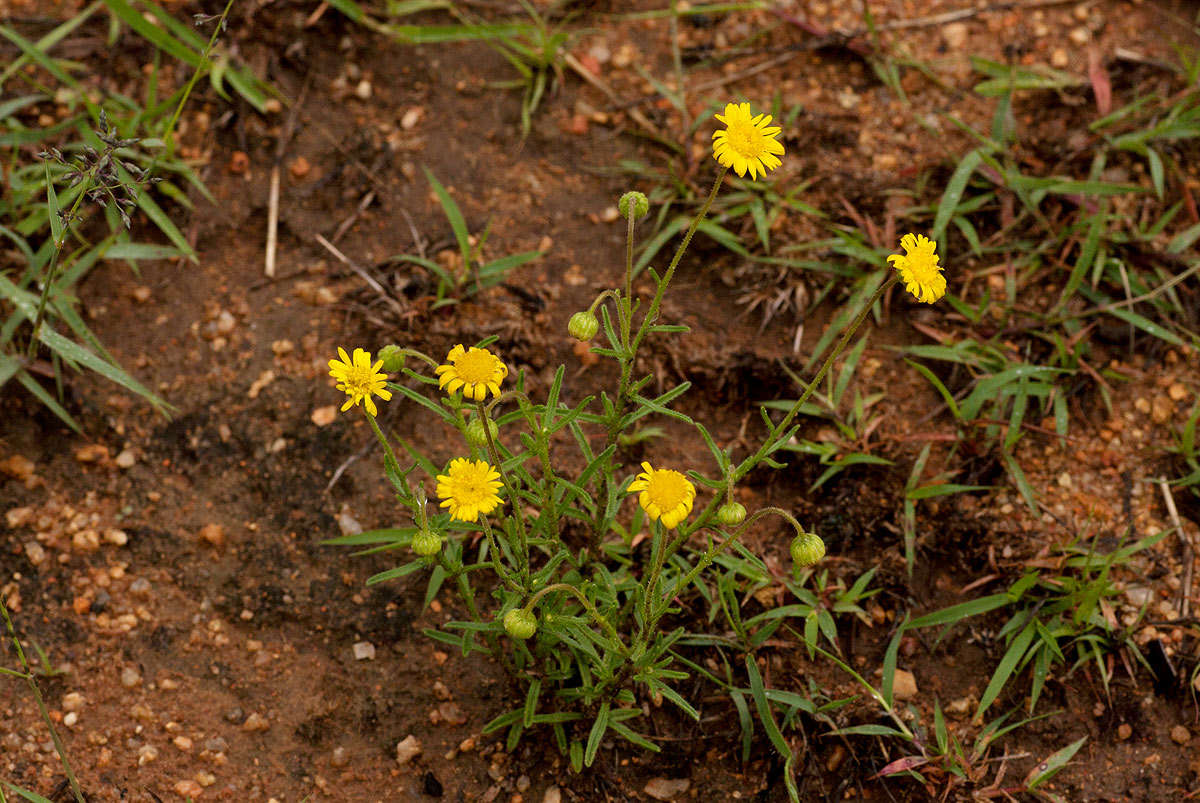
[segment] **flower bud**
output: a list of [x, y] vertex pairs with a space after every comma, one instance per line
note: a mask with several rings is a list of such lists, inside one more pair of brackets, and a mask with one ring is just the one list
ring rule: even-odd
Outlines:
[[621, 196], [618, 203], [618, 209], [623, 218], [629, 219], [631, 214], [635, 220], [644, 217], [648, 214], [649, 208], [649, 202], [647, 196], [640, 192], [634, 191], [630, 191]]
[[411, 548], [418, 556], [430, 556], [439, 552], [442, 546], [442, 536], [436, 533], [426, 529], [421, 529], [412, 537]]
[[731, 527], [742, 523], [745, 519], [747, 511], [744, 505], [736, 502], [729, 502], [719, 507], [715, 514], [716, 522], [722, 526]]
[[537, 629], [537, 620], [532, 612], [521, 609], [512, 609], [503, 616], [503, 626], [508, 635], [514, 639], [523, 640], [527, 639], [534, 635]]
[[571, 337], [583, 342], [587, 342], [594, 338], [599, 330], [599, 323], [595, 315], [590, 311], [578, 311], [569, 319], [568, 332]]
[[826, 548], [821, 538], [814, 533], [804, 532], [794, 538], [790, 546], [790, 553], [793, 563], [798, 567], [810, 566], [820, 561], [826, 553]]
[[382, 361], [382, 370], [387, 373], [397, 373], [405, 366], [406, 358], [403, 349], [395, 344], [389, 344], [382, 347], [378, 353], [377, 357]]
[[[468, 443], [473, 446], [479, 448], [483, 448], [487, 446], [488, 442], [488, 438], [484, 428], [484, 424], [482, 420], [476, 417], [471, 420], [466, 429], [465, 433], [465, 437]], [[491, 437], [494, 441], [498, 436], [498, 427], [494, 420], [487, 419], [487, 432], [491, 433]]]

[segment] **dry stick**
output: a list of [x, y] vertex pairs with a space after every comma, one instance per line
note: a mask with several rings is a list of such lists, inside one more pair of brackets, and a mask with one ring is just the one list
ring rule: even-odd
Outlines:
[[1188, 617], [1190, 609], [1190, 599], [1193, 574], [1193, 566], [1195, 555], [1195, 546], [1190, 535], [1185, 531], [1176, 507], [1173, 496], [1168, 483], [1165, 479], [1159, 479], [1159, 486], [1170, 518], [1184, 547], [1184, 560], [1185, 568], [1178, 606], [1181, 616]]
[[294, 134], [296, 119], [306, 97], [310, 82], [307, 77], [297, 102], [291, 107], [287, 121], [277, 143], [270, 178], [270, 185], [268, 203], [268, 223], [264, 270], [265, 275], [269, 278], [275, 277], [279, 199], [282, 161], [288, 144]]
[[[584, 80], [602, 92], [614, 103], [620, 104], [623, 100], [608, 84], [589, 70], [572, 54], [568, 53], [564, 56], [565, 63]], [[653, 124], [638, 109], [630, 107], [625, 111], [644, 131], [650, 138], [665, 145], [671, 149], [677, 148], [679, 144], [668, 141], [658, 133], [658, 127]]]
[[336, 244], [365, 211], [375, 199], [375, 190], [369, 190], [366, 195], [362, 198], [355, 211], [349, 216], [339, 225], [332, 238], [331, 242]]
[[333, 255], [337, 259], [356, 273], [399, 314], [403, 315], [404, 311], [400, 304], [387, 292], [384, 287], [362, 267], [345, 256], [342, 252], [319, 233], [315, 235], [315, 240]]

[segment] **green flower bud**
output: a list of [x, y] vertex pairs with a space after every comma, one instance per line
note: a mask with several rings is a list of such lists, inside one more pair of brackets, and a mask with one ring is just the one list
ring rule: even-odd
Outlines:
[[[466, 440], [471, 445], [478, 448], [483, 448], [487, 446], [488, 440], [483, 421], [478, 418], [473, 418], [467, 426], [465, 433]], [[495, 440], [498, 436], [498, 427], [494, 420], [487, 419], [487, 431], [490, 432], [492, 439]]]
[[815, 564], [821, 560], [826, 553], [826, 548], [821, 538], [814, 533], [804, 532], [794, 538], [790, 546], [790, 553], [793, 563], [798, 567], [806, 567]]
[[406, 358], [402, 348], [393, 344], [389, 344], [382, 347], [378, 353], [377, 358], [382, 361], [382, 370], [387, 373], [397, 373], [405, 366]]
[[634, 191], [630, 191], [621, 196], [618, 203], [618, 209], [623, 218], [629, 219], [632, 213], [634, 219], [645, 217], [648, 213], [649, 209], [649, 202], [647, 196], [640, 192]]
[[503, 616], [503, 627], [510, 637], [520, 640], [528, 639], [535, 634], [538, 626], [536, 618], [533, 613], [522, 609], [512, 609]]
[[595, 315], [590, 311], [578, 311], [569, 319], [568, 332], [571, 337], [583, 342], [587, 342], [593, 339], [599, 331], [599, 323]]
[[719, 507], [715, 515], [717, 523], [723, 526], [729, 527], [739, 525], [745, 520], [747, 511], [744, 505], [736, 502], [729, 502]]
[[439, 552], [442, 546], [442, 536], [429, 530], [421, 529], [413, 537], [411, 544], [412, 550], [419, 556], [430, 556]]

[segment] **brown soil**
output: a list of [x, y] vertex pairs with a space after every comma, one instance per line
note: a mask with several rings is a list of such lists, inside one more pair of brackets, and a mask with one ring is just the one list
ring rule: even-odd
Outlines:
[[[456, 616], [456, 602], [444, 593], [423, 611], [423, 577], [365, 587], [365, 578], [397, 563], [389, 554], [360, 557], [319, 543], [348, 529], [398, 525], [370, 432], [356, 415], [314, 420], [340, 401], [325, 373], [335, 347], [400, 342], [436, 353], [494, 332], [507, 362], [543, 388], [560, 362], [580, 388], [606, 379], [566, 338], [566, 318], [621, 278], [622, 229], [609, 211], [625, 188], [648, 185], [610, 171], [622, 158], [662, 167], [668, 159], [613, 102], [569, 72], [520, 138], [518, 95], [487, 86], [511, 75], [504, 59], [482, 44], [404, 48], [349, 24], [331, 9], [309, 26], [310, 5], [235, 7], [229, 39], [299, 107], [266, 117], [202, 91], [187, 108], [181, 133], [218, 203], [174, 210], [199, 255], [197, 263], [104, 264], [81, 289], [90, 324], [120, 362], [177, 408], [169, 421], [90, 376], [72, 378], [67, 402], [89, 435], [82, 440], [16, 390], [4, 393], [0, 586], [26, 644], [38, 644], [59, 672], [40, 683], [90, 800], [555, 800], [646, 800], [651, 778], [690, 779], [682, 799], [785, 801], [781, 762], [761, 734], [742, 765], [737, 718], [726, 697], [698, 682], [686, 692], [703, 705], [699, 725], [656, 710], [651, 715], [659, 756], [606, 742], [593, 768], [575, 776], [549, 740], [526, 739], [513, 754], [480, 728], [509, 705], [510, 686], [498, 664], [448, 653], [421, 632]], [[1049, 512], [1034, 519], [1013, 488], [923, 503], [915, 575], [906, 576], [900, 528], [904, 482], [921, 445], [935, 443], [933, 466], [953, 431], [935, 393], [886, 346], [930, 342], [927, 332], [962, 322], [892, 294], [855, 383], [862, 393], [886, 391], [870, 447], [897, 465], [848, 471], [811, 496], [806, 490], [821, 470], [811, 458], [752, 478], [743, 501], [786, 506], [824, 535], [830, 553], [822, 568], [847, 581], [878, 567], [870, 622], [842, 619], [844, 656], [872, 681], [898, 619], [1002, 589], [1066, 540], [1145, 536], [1168, 526], [1155, 478], [1163, 471], [1159, 448], [1191, 410], [1200, 382], [1195, 356], [1115, 336], [1107, 356], [1136, 381], [1114, 387], [1112, 415], [1093, 397], [1079, 401], [1070, 441], [1029, 434], [1018, 455]], [[886, 39], [934, 65], [936, 80], [905, 70], [906, 104], [879, 81], [861, 56], [867, 40], [817, 36], [863, 25], [842, 3], [781, 3], [786, 12], [712, 15], [681, 24], [680, 43], [689, 58], [772, 25], [761, 50], [689, 79], [735, 81], [688, 96], [692, 118], [726, 93], [766, 104], [775, 92], [803, 109], [788, 129], [780, 186], [812, 181], [802, 200], [851, 225], [865, 219], [888, 241], [898, 234], [893, 191], [971, 145], [938, 111], [987, 131], [992, 103], [973, 94], [968, 54], [1087, 73], [1089, 51], [1105, 57], [1117, 107], [1170, 77], [1152, 62], [1169, 59], [1180, 8], [1147, 2], [1062, 3], [981, 13], [950, 32], [936, 23], [884, 32]], [[764, 324], [754, 299], [805, 298], [820, 285], [742, 265], [701, 238], [683, 266], [663, 316], [693, 329], [677, 342], [652, 342], [645, 365], [667, 386], [685, 378], [697, 384], [681, 408], [710, 424], [719, 444], [755, 444], [758, 400], [797, 395], [779, 363], [800, 369], [832, 306], [806, 322], [786, 307]], [[1184, 691], [1156, 692], [1153, 676], [1121, 652], [1110, 658], [1130, 664], [1106, 691], [1090, 666], [1050, 680], [1038, 710], [1055, 714], [1011, 733], [976, 787], [1013, 788], [1037, 762], [1085, 734], [1087, 745], [1049, 787], [1067, 800], [1177, 801], [1198, 791], [1196, 743], [1171, 729], [1196, 730], [1197, 709]], [[968, 718], [1002, 652], [993, 618], [966, 622], [939, 643], [931, 630], [902, 644], [900, 665], [916, 677], [922, 722], [938, 700], [964, 743], [979, 731]], [[422, 251], [436, 260], [454, 241], [420, 169], [426, 165], [450, 189], [476, 233], [490, 222], [490, 255], [542, 248], [547, 255], [466, 304], [431, 312], [429, 276], [387, 258]], [[801, 800], [924, 800], [943, 788], [875, 774], [901, 754], [874, 737], [834, 738], [817, 721], [802, 723]], [[572, 51], [626, 99], [653, 91], [632, 65], [669, 80], [672, 65], [666, 21], [618, 21], [590, 9]], [[0, 778], [64, 801], [61, 767], [25, 685], [0, 682]], [[1162, 639], [1185, 680], [1194, 666], [1195, 620], [1170, 621], [1182, 571], [1173, 535], [1137, 564], [1159, 628], [1137, 632], [1139, 644]], [[1090, 90], [1032, 94], [1015, 110], [1032, 143], [1064, 140], [1096, 117]], [[862, 693], [846, 676], [786, 638], [762, 653], [767, 685], [802, 690], [812, 681], [833, 699]], [[269, 170], [287, 129], [277, 278], [262, 276]], [[391, 402], [383, 422], [440, 462], [454, 446], [414, 406]], [[96, 87], [133, 94], [149, 52], [127, 35], [117, 69], [90, 76]], [[959, 2], [871, 3], [878, 25], [955, 10]], [[682, 178], [700, 191], [709, 180], [708, 126], [699, 128]], [[320, 245], [352, 217], [336, 248], [385, 281], [383, 296]], [[787, 566], [785, 533], [764, 529], [749, 545], [772, 566]], [[706, 453], [699, 442], [665, 439], [649, 448], [661, 459], [684, 465]], [[825, 235], [801, 215], [780, 221], [772, 235], [791, 243]], [[655, 126], [678, 131], [679, 113], [654, 98], [638, 107]], [[1004, 485], [1004, 469], [982, 458], [963, 482]], [[883, 720], [862, 700], [837, 714], [839, 726]], [[746, 78], [739, 74], [790, 45], [802, 46], [794, 58]], [[395, 747], [412, 734], [422, 753], [400, 766]], [[748, 610], [786, 602], [781, 594], [748, 600]], [[948, 254], [950, 270], [990, 267]], [[945, 136], [933, 139], [918, 119], [929, 115]], [[373, 659], [355, 660], [360, 642], [374, 646]]]

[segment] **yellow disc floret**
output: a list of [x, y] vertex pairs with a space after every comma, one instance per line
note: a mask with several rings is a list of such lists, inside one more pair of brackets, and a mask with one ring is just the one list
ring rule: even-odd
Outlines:
[[451, 461], [446, 474], [437, 476], [437, 494], [442, 500], [439, 506], [448, 508], [452, 519], [468, 522], [475, 521], [479, 516], [491, 513], [502, 502], [498, 493], [502, 483], [499, 472], [484, 460], [474, 461], [464, 458], [457, 458]]
[[459, 343], [450, 351], [446, 359], [446, 364], [440, 365], [435, 372], [440, 376], [439, 387], [443, 388], [449, 393], [454, 393], [461, 389], [465, 398], [483, 402], [489, 390], [497, 397], [500, 393], [500, 384], [508, 374], [508, 369], [499, 358], [486, 349], [474, 347], [466, 348]]
[[369, 414], [374, 417], [378, 412], [371, 395], [376, 395], [385, 401], [391, 399], [392, 395], [386, 388], [386, 375], [380, 372], [383, 363], [382, 359], [372, 364], [370, 353], [361, 348], [355, 348], [352, 359], [343, 348], [339, 347], [338, 352], [341, 359], [331, 359], [328, 364], [330, 369], [329, 373], [337, 381], [336, 388], [346, 393], [349, 397], [340, 409], [344, 411], [361, 402]]
[[680, 472], [672, 470], [656, 470], [646, 461], [641, 464], [643, 470], [627, 489], [632, 493], [640, 492], [639, 504], [653, 520], [659, 520], [666, 528], [675, 528], [689, 515], [692, 510], [696, 493], [694, 485]]
[[749, 103], [729, 104], [725, 108], [724, 113], [715, 115], [717, 120], [725, 124], [727, 128], [714, 132], [713, 155], [721, 165], [733, 169], [741, 178], [749, 171], [751, 179], [756, 179], [758, 174], [765, 174], [782, 164], [779, 157], [784, 154], [784, 145], [774, 138], [781, 132], [781, 127], [769, 126], [772, 116], [762, 114], [752, 117]]
[[905, 284], [906, 290], [921, 302], [934, 303], [945, 294], [947, 283], [939, 265], [939, 256], [935, 253], [937, 243], [922, 235], [909, 234], [902, 236], [901, 246], [906, 253], [902, 255], [891, 255], [886, 259], [895, 266]]

